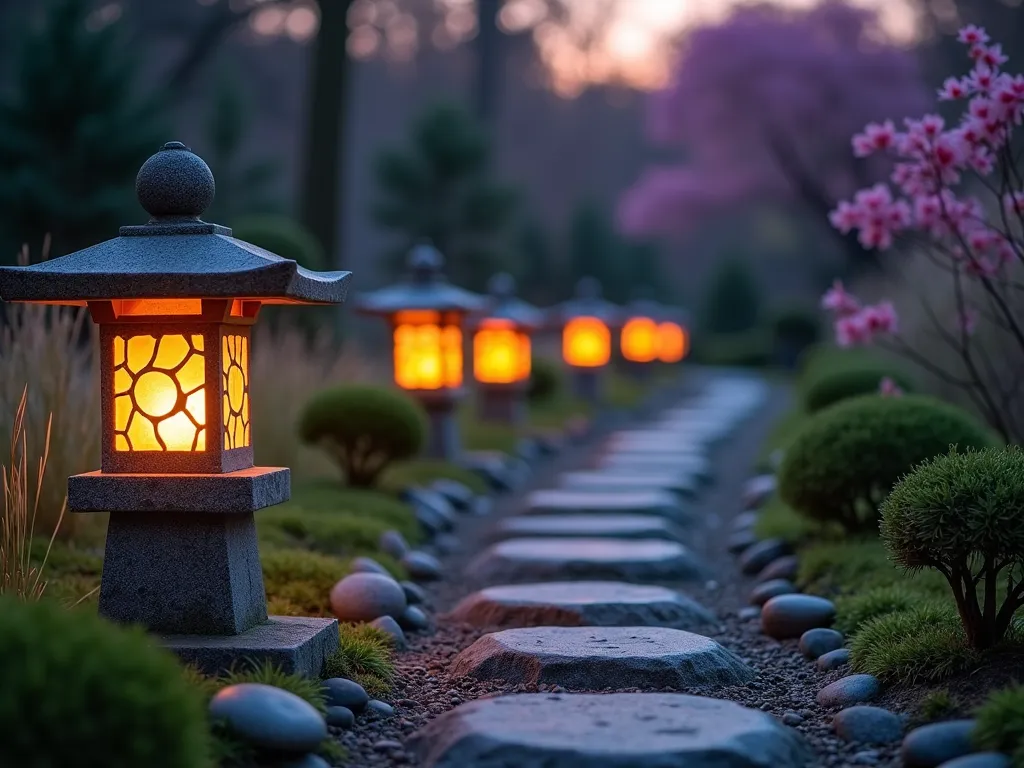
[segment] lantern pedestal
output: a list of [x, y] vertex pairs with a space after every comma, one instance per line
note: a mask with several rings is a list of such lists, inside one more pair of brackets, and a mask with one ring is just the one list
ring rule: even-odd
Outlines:
[[629, 374], [635, 381], [644, 383], [650, 380], [653, 372], [654, 364], [652, 363], [628, 362], [628, 368]]
[[509, 424], [516, 426], [522, 425], [526, 420], [525, 387], [521, 384], [478, 384], [478, 415], [481, 421]]
[[588, 403], [598, 405], [603, 402], [603, 368], [580, 368], [572, 368], [572, 383], [573, 391], [576, 397]]
[[116, 623], [139, 625], [156, 634], [185, 661], [211, 674], [224, 671], [243, 658], [272, 661], [288, 671], [312, 676], [320, 674], [325, 657], [337, 647], [338, 633], [336, 620], [268, 617], [253, 512], [289, 499], [289, 470], [277, 468], [253, 468], [232, 473], [201, 475], [136, 475], [95, 472], [69, 478], [69, 508], [75, 512], [110, 511], [99, 600], [99, 614]]
[[461, 453], [461, 443], [459, 431], [455, 416], [455, 411], [462, 397], [462, 390], [445, 390], [443, 391], [409, 391], [423, 404], [428, 416], [428, 434], [426, 454], [429, 458], [445, 461], [456, 461]]

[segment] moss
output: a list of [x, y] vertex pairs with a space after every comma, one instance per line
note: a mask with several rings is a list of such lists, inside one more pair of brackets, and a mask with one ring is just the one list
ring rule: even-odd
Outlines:
[[836, 610], [835, 628], [852, 638], [864, 624], [873, 619], [894, 613], [907, 611], [920, 604], [923, 596], [921, 592], [913, 590], [902, 584], [895, 584], [887, 586], [880, 586], [853, 594], [840, 596], [835, 600]]
[[755, 528], [755, 533], [761, 538], [779, 538], [792, 543], [802, 542], [810, 538], [818, 531], [818, 527], [811, 521], [797, 513], [785, 504], [777, 495], [773, 495], [761, 510]]
[[943, 579], [934, 573], [925, 573], [909, 576], [891, 562], [883, 545], [877, 540], [871, 538], [817, 542], [801, 549], [799, 554], [800, 566], [796, 584], [809, 591], [821, 594], [862, 592], [878, 587], [905, 585], [917, 592], [940, 596], [948, 595], [948, 587]]
[[1024, 768], [1024, 686], [1017, 685], [992, 693], [976, 713], [977, 723], [973, 736], [976, 746], [982, 750], [1000, 751], [1012, 755], [1012, 768]]
[[361, 684], [373, 695], [383, 695], [390, 690], [394, 675], [393, 654], [390, 638], [382, 631], [372, 626], [364, 624], [340, 624], [339, 629], [340, 641], [338, 650], [328, 658], [325, 664], [324, 677], [343, 677], [355, 680]]
[[918, 723], [928, 723], [950, 718], [957, 710], [959, 705], [955, 697], [946, 689], [940, 689], [931, 692], [922, 698], [918, 706], [916, 717]]
[[261, 559], [265, 586], [268, 599], [273, 604], [282, 599], [299, 611], [298, 615], [315, 616], [330, 616], [329, 594], [334, 584], [348, 573], [347, 561], [301, 549], [277, 549], [263, 553]]
[[911, 610], [893, 613], [873, 619], [863, 625], [851, 644], [851, 667], [855, 672], [872, 674], [885, 683], [899, 683], [911, 685], [924, 682], [937, 682], [969, 669], [980, 661], [981, 655], [969, 646], [958, 616], [952, 604], [923, 604]]
[[437, 479], [450, 479], [464, 484], [477, 494], [484, 494], [488, 492], [488, 486], [484, 480], [471, 471], [449, 462], [430, 460], [420, 460], [397, 464], [389, 469], [381, 479], [381, 489], [396, 495], [410, 485], [426, 485]]

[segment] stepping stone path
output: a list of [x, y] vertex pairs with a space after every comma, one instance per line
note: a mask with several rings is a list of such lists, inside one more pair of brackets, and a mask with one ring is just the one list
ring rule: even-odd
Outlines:
[[580, 691], [613, 688], [721, 685], [742, 684], [754, 678], [754, 672], [737, 657], [710, 638], [676, 629], [653, 627], [549, 627], [511, 629], [483, 636], [456, 658], [450, 669], [453, 676], [481, 679], [499, 679], [518, 684], [549, 684]]
[[[686, 547], [693, 525], [705, 525], [705, 518], [680, 500], [695, 495], [712, 474], [708, 451], [763, 404], [767, 386], [750, 378], [716, 375], [683, 405], [663, 412], [641, 428], [610, 434], [588, 469], [565, 472], [549, 488], [531, 493], [519, 511], [491, 528], [491, 544], [464, 568], [464, 580], [485, 587], [468, 596], [441, 620], [497, 630], [464, 647], [448, 666], [449, 676], [553, 686], [553, 693], [517, 693], [461, 703], [417, 731], [404, 745], [423, 768], [671, 768], [804, 768], [814, 757], [797, 731], [764, 712], [721, 699], [675, 693], [564, 693], [574, 691], [742, 686], [757, 675], [740, 657], [702, 633], [719, 631], [715, 616], [699, 603], [663, 585], [708, 578], [700, 556]], [[832, 614], [790, 617], [789, 624], [807, 624], [797, 632], [831, 623]], [[785, 597], [786, 583], [765, 587], [777, 599]], [[760, 563], [759, 569], [789, 551], [782, 551]]]
[[520, 537], [580, 538], [659, 539], [684, 543], [687, 535], [678, 525], [663, 518], [647, 515], [603, 515], [553, 515], [519, 516], [501, 521], [494, 529], [492, 538], [498, 540]]
[[427, 768], [625, 768], [633, 766], [647, 768], [725, 768], [802, 768], [811, 757], [797, 733], [764, 713], [721, 700], [677, 694], [520, 694], [470, 702], [442, 715], [414, 735], [409, 746]]
[[632, 582], [651, 581], [694, 580], [703, 577], [703, 567], [687, 548], [676, 542], [651, 539], [625, 540], [601, 538], [537, 538], [513, 538], [492, 545], [468, 565], [466, 575], [469, 579], [488, 585], [564, 579], [576, 580], [619, 579]]
[[694, 629], [715, 623], [715, 616], [690, 598], [663, 587], [609, 582], [550, 582], [546, 583], [490, 587], [468, 596], [450, 614], [451, 618], [478, 626], [508, 626], [525, 627], [544, 626], [669, 627], [680, 629]]

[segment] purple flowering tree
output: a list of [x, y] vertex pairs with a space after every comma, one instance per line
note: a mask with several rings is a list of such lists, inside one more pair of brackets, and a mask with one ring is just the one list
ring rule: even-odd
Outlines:
[[[626, 233], [645, 236], [683, 233], [712, 217], [746, 203], [765, 202], [790, 204], [824, 221], [838, 199], [877, 180], [885, 170], [884, 162], [853, 158], [849, 151], [849, 137], [869, 121], [912, 114], [928, 108], [931, 99], [923, 84], [914, 55], [884, 40], [874, 13], [833, 1], [808, 11], [789, 11], [765, 5], [738, 9], [724, 23], [695, 30], [686, 40], [672, 83], [651, 99], [648, 128], [651, 139], [662, 147], [679, 149], [687, 158], [683, 164], [649, 169], [619, 202], [620, 226]], [[853, 238], [839, 233], [850, 257], [865, 262], [865, 253]]]

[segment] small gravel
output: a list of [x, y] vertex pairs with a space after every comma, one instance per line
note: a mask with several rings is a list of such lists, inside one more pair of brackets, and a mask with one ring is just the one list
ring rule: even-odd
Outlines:
[[[760, 673], [754, 680], [742, 685], [704, 690], [663, 688], [658, 690], [720, 697], [772, 714], [800, 733], [815, 753], [815, 768], [868, 765], [880, 768], [899, 768], [898, 745], [871, 746], [842, 741], [833, 730], [833, 712], [819, 707], [814, 698], [820, 689], [849, 673], [847, 668], [822, 673], [799, 653], [798, 640], [775, 641], [761, 634], [758, 621], [751, 620], [748, 600], [755, 578], [741, 576], [735, 557], [725, 554], [733, 519], [742, 513], [741, 492], [764, 436], [788, 405], [785, 393], [779, 388], [758, 414], [711, 454], [718, 472], [715, 484], [704, 491], [695, 503], [699, 508], [716, 511], [719, 524], [692, 531], [689, 545], [709, 566], [711, 584], [667, 584], [698, 601], [719, 616], [719, 623], [705, 632]], [[374, 768], [417, 765], [403, 749], [377, 747], [386, 742], [402, 744], [407, 737], [431, 719], [465, 701], [513, 692], [560, 692], [558, 687], [539, 685], [510, 686], [501, 682], [451, 678], [447, 671], [452, 658], [487, 631], [446, 621], [442, 615], [476, 587], [461, 579], [462, 567], [479, 548], [495, 520], [513, 511], [530, 487], [513, 496], [499, 497], [490, 517], [461, 516], [457, 533], [464, 545], [461, 551], [443, 559], [443, 579], [428, 586], [425, 610], [437, 626], [432, 633], [409, 636], [410, 650], [397, 656], [397, 682], [386, 700], [394, 706], [395, 715], [387, 720], [372, 714], [360, 714], [354, 729], [332, 732], [348, 752], [344, 768]], [[531, 488], [553, 487], [555, 473], [580, 466], [590, 447], [568, 450], [535, 475]]]

